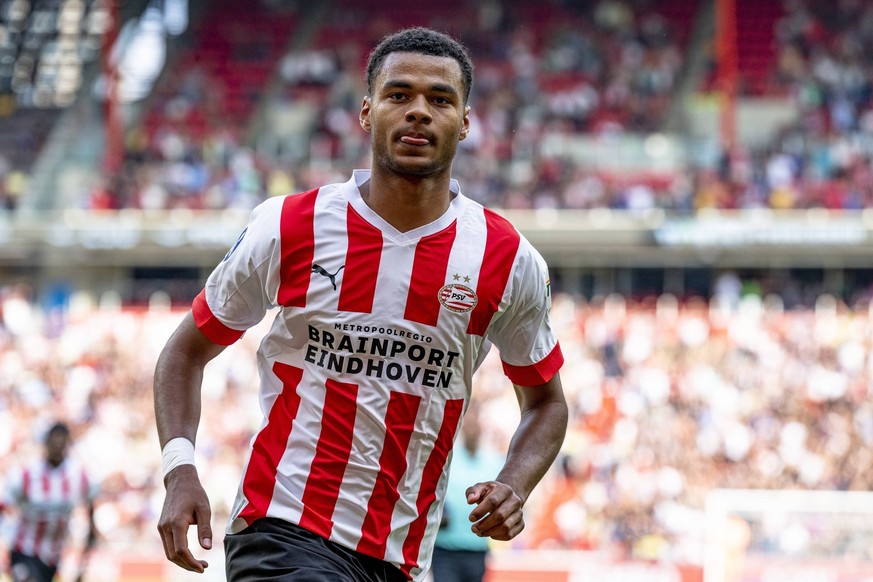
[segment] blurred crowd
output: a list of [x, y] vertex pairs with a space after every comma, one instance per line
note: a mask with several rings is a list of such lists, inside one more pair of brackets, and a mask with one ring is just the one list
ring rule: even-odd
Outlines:
[[867, 56], [873, 47], [873, 3], [855, 0], [842, 0], [835, 3], [818, 0], [783, 0], [783, 15], [775, 22], [773, 36], [775, 59], [767, 80], [764, 96], [785, 96], [797, 110], [797, 120], [782, 128], [769, 146], [755, 151], [739, 148], [725, 155], [718, 180], [713, 180], [714, 192], [707, 198], [718, 207], [822, 208], [855, 210], [873, 206], [873, 65]]
[[[715, 52], [712, 44], [692, 45], [691, 29], [702, 3], [691, 0], [664, 4], [651, 0], [602, 0], [590, 3], [551, 1], [532, 5], [514, 0], [452, 1], [420, 9], [349, 0], [337, 0], [341, 9], [318, 25], [309, 42], [294, 46], [286, 36], [227, 34], [228, 53], [250, 66], [252, 78], [228, 79], [227, 63], [207, 65], [215, 46], [190, 42], [181, 49], [185, 58], [163, 74], [155, 95], [143, 101], [142, 121], [125, 133], [123, 162], [118, 170], [95, 178], [93, 188], [63, 203], [91, 209], [250, 208], [267, 197], [304, 190], [346, 177], [350, 169], [367, 164], [368, 137], [358, 126], [357, 117], [365, 87], [362, 70], [369, 49], [388, 31], [416, 22], [451, 31], [469, 45], [476, 64], [471, 132], [454, 167], [468, 194], [489, 205], [506, 208], [606, 208], [637, 210], [660, 208], [679, 213], [708, 208], [821, 208], [855, 210], [873, 206], [873, 65], [865, 57], [873, 47], [873, 4], [859, 0], [782, 0], [770, 33], [773, 58], [757, 97], [782, 97], [798, 115], [764, 145], [706, 146], [715, 150], [701, 157], [699, 144], [686, 143], [684, 161], [671, 168], [628, 171], [605, 168], [543, 144], [565, 143], [583, 137], [606, 145], [627, 136], [659, 136], [667, 127], [693, 50]], [[0, 150], [0, 208], [15, 209], [25, 188], [28, 168]], [[277, 129], [280, 135], [248, 136], [245, 119], [234, 118], [239, 99], [263, 102], [247, 118]], [[13, 28], [12, 16], [6, 15], [7, 48], [14, 51], [13, 41], [43, 38]], [[275, 64], [274, 83], [263, 82], [260, 71]], [[703, 77], [697, 90], [704, 94], [718, 87]], [[266, 19], [273, 6], [265, 0], [259, 3]], [[286, 52], [269, 64], [263, 55]], [[48, 30], [42, 44], [54, 47]]]
[[569, 362], [562, 373], [576, 419], [566, 447], [567, 455], [535, 522], [533, 543], [538, 546], [597, 548], [607, 544], [622, 555], [641, 559], [697, 562], [703, 553], [704, 500], [713, 488], [869, 490], [873, 482], [869, 445], [873, 439], [873, 408], [870, 404], [873, 323], [867, 302], [851, 307], [822, 295], [814, 307], [786, 310], [777, 296], [746, 296], [679, 302], [669, 296], [633, 303], [615, 295], [590, 302], [573, 301], [556, 307], [571, 312], [572, 326], [562, 329]]
[[[707, 208], [822, 208], [855, 210], [873, 205], [873, 73], [867, 55], [873, 38], [873, 4], [849, 0], [835, 4], [810, 0], [786, 0], [772, 33], [776, 56], [767, 87], [768, 94], [787, 97], [798, 112], [797, 120], [781, 129], [767, 146], [750, 148], [739, 143], [702, 162], [689, 153], [685, 164], [671, 171], [608, 171], [542, 145], [584, 136], [608, 142], [629, 135], [648, 135], [664, 130], [687, 56], [693, 11], [682, 19], [664, 12], [665, 4], [646, 0], [607, 0], [575, 6], [552, 2], [532, 8], [521, 3], [492, 1], [474, 7], [453, 2], [431, 16], [432, 24], [454, 31], [470, 46], [477, 68], [472, 98], [472, 130], [454, 167], [468, 194], [486, 204], [504, 208], [608, 208], [638, 210], [661, 208], [680, 213]], [[330, 181], [344, 180], [348, 170], [366, 163], [368, 138], [356, 121], [365, 90], [361, 68], [370, 47], [398, 24], [387, 9], [382, 17], [372, 17], [372, 7], [349, 1], [342, 12], [323, 25], [308, 49], [291, 50], [276, 64], [280, 88], [268, 98], [285, 135], [279, 145], [259, 145], [214, 113], [223, 83], [195, 67], [177, 76], [175, 99], [161, 101], [163, 126], [129, 132], [126, 164], [118, 176], [96, 189], [87, 205], [94, 207], [187, 208], [249, 207], [269, 196], [305, 190]], [[205, 133], [190, 131], [176, 120], [194, 115], [207, 118]]]
[[[849, 306], [823, 295], [814, 307], [786, 310], [778, 297], [752, 295], [680, 300], [668, 295], [633, 302], [616, 295], [585, 300], [557, 294], [551, 312], [567, 361], [561, 375], [572, 415], [562, 456], [529, 501], [526, 532], [508, 545], [514, 548], [598, 549], [619, 558], [699, 565], [703, 557], [704, 502], [713, 488], [870, 490], [873, 486], [873, 407], [871, 400], [873, 317], [867, 302]], [[151, 380], [157, 353], [183, 314], [156, 298], [149, 309], [122, 309], [104, 297], [101, 306], [76, 296], [62, 312], [39, 308], [25, 286], [0, 290], [0, 473], [38, 450], [39, 436], [55, 418], [67, 419], [74, 428], [75, 454], [84, 460], [103, 485], [96, 516], [105, 541], [115, 550], [159, 550], [155, 527], [163, 497], [158, 442], [153, 419]], [[213, 502], [214, 528], [223, 528], [241, 471], [242, 454], [259, 422], [254, 351], [264, 328], [258, 326], [209, 366], [204, 384], [203, 417], [198, 436], [198, 469]], [[483, 446], [505, 452], [518, 411], [511, 386], [503, 375], [496, 353], [490, 354], [475, 378], [474, 397], [481, 413]]]
[[[95, 516], [106, 543], [117, 553], [126, 549], [154, 554], [160, 545], [155, 529], [163, 498], [160, 453], [153, 414], [152, 381], [157, 354], [184, 314], [157, 297], [148, 309], [122, 310], [110, 293], [96, 306], [88, 298], [74, 297], [68, 307], [43, 307], [34, 302], [27, 285], [0, 288], [0, 475], [5, 475], [13, 464], [41, 455], [41, 435], [56, 418], [68, 421], [73, 429], [74, 453], [101, 484], [101, 493]], [[212, 365], [204, 384], [204, 416], [198, 435], [198, 462], [206, 476], [204, 480], [214, 505], [216, 526], [221, 532], [241, 470], [240, 457], [259, 421], [253, 355], [258, 335], [254, 330]]]
[[[549, 138], [584, 134], [656, 131], [664, 121], [683, 58], [674, 26], [656, 10], [655, 3], [606, 0], [593, 7], [565, 7], [553, 2], [533, 8], [520, 2], [448, 3], [441, 11], [431, 8], [433, 24], [455, 32], [471, 49], [477, 68], [471, 103], [473, 107], [472, 131], [454, 168], [470, 196], [487, 203], [510, 208], [549, 207], [595, 207], [626, 204], [617, 198], [628, 197], [626, 180], [600, 178], [597, 173], [577, 170], [569, 160], [544, 155], [536, 144]], [[177, 82], [177, 98], [162, 102], [164, 124], [150, 131], [134, 130], [128, 138], [127, 163], [115, 183], [102, 186], [89, 204], [97, 206], [220, 208], [252, 205], [269, 196], [305, 190], [330, 181], [345, 180], [348, 170], [366, 164], [369, 142], [357, 121], [362, 96], [367, 93], [362, 70], [369, 49], [400, 23], [391, 19], [397, 7], [387, 6], [379, 17], [369, 3], [347, 2], [342, 11], [323, 24], [309, 49], [289, 51], [276, 66], [280, 85], [272, 123], [285, 127], [279, 147], [259, 149], [212, 112], [217, 94], [208, 88], [223, 85], [220, 79], [211, 79], [201, 66], [185, 72]], [[210, 118], [207, 133], [190, 132], [182, 121], [194, 113]]]

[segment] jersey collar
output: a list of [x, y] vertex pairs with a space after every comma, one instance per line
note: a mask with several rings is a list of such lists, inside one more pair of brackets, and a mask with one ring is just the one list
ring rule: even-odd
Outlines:
[[364, 169], [353, 170], [352, 178], [347, 182], [349, 202], [358, 213], [368, 222], [381, 231], [386, 236], [397, 242], [405, 242], [417, 240], [441, 231], [450, 226], [460, 214], [467, 198], [460, 192], [460, 185], [456, 179], [450, 179], [450, 190], [452, 198], [448, 208], [444, 214], [430, 223], [406, 232], [399, 231], [370, 208], [362, 198], [360, 192], [360, 187], [370, 179], [371, 171]]

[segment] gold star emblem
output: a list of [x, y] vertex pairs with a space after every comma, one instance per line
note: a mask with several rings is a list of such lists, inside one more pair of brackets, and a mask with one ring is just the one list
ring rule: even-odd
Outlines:
[[460, 279], [460, 275], [458, 274], [454, 274], [453, 276], [453, 280], [455, 281], [459, 281]]
[[464, 279], [465, 283], [469, 283], [471, 279], [469, 276], [465, 276]]

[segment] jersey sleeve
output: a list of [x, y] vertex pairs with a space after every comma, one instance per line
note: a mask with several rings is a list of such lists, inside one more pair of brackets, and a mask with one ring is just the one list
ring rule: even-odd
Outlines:
[[515, 385], [534, 386], [545, 383], [557, 373], [564, 361], [558, 339], [551, 326], [550, 315], [551, 302], [549, 273], [544, 258], [522, 237], [508, 290], [506, 309], [498, 314], [489, 329], [488, 337], [499, 350], [504, 372]]
[[278, 265], [281, 258], [279, 221], [281, 213], [282, 198], [278, 197], [266, 201], [254, 209], [246, 227], [237, 241], [209, 276], [203, 289], [193, 302], [192, 311], [196, 325], [211, 341], [221, 345], [230, 345], [240, 338], [246, 330], [261, 321], [267, 311], [274, 306], [278, 276]]

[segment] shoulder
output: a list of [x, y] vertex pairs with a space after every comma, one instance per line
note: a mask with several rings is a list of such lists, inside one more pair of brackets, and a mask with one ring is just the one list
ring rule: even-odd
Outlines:
[[273, 197], [264, 200], [252, 210], [248, 226], [243, 235], [249, 237], [255, 237], [261, 239], [275, 238], [280, 228], [286, 228], [294, 224], [307, 214], [311, 214], [314, 208], [315, 200], [319, 193], [320, 189], [315, 189], [309, 191]]
[[342, 197], [348, 188], [348, 184], [344, 183], [332, 183], [307, 190], [268, 198], [260, 203], [254, 208], [253, 213], [259, 213], [279, 211], [283, 208], [289, 205], [299, 204], [308, 202], [306, 201], [314, 202], [316, 198], [321, 199], [326, 199]]
[[96, 492], [98, 488], [97, 481], [94, 475], [88, 468], [83, 460], [72, 456], [65, 461], [65, 468], [64, 472], [68, 480], [78, 488], [80, 495], [84, 498], [92, 497]]
[[8, 486], [9, 485], [21, 481], [22, 477], [27, 470], [27, 466], [23, 465], [19, 463], [17, 463], [8, 468], [4, 476]]
[[497, 211], [482, 207], [482, 211], [487, 229], [488, 246], [497, 251], [504, 253], [510, 253], [514, 255], [514, 263], [516, 272], [530, 269], [541, 270], [546, 267], [543, 257], [511, 220]]
[[34, 460], [18, 463], [12, 466], [6, 474], [6, 488], [15, 491], [21, 491], [29, 488], [30, 483], [38, 481], [45, 470], [45, 463], [40, 459], [34, 459]]
[[511, 243], [511, 248], [515, 248], [522, 237], [518, 230], [511, 221], [496, 210], [490, 209], [471, 199], [462, 196], [455, 202], [458, 206], [462, 224], [467, 230], [487, 238], [489, 246], [496, 248], [504, 248], [505, 243]]
[[298, 219], [306, 219], [316, 213], [331, 209], [340, 207], [344, 209], [356, 192], [349, 183], [332, 183], [308, 190], [286, 195], [274, 197], [263, 202], [256, 208], [253, 214], [267, 214], [273, 216], [281, 217], [283, 224]]
[[78, 478], [83, 477], [88, 477], [89, 472], [84, 462], [76, 457], [70, 457], [64, 461], [66, 471], [70, 475]]

